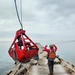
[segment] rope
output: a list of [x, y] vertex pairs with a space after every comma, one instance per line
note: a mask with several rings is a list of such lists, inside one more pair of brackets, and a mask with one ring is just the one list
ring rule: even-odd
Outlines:
[[20, 7], [21, 19], [21, 24], [22, 22], [22, 0], [20, 0]]
[[[22, 10], [21, 13], [21, 20], [18, 12], [18, 10], [16, 0], [14, 0], [15, 6], [16, 11], [19, 22], [21, 26], [21, 29], [23, 29], [22, 20]], [[19, 1], [21, 2], [23, 0]], [[22, 7], [19, 8], [22, 9]]]

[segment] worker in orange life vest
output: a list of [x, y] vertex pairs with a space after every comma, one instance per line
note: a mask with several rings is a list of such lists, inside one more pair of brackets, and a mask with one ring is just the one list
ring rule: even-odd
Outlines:
[[53, 75], [53, 71], [54, 61], [55, 58], [49, 58], [49, 55], [52, 50], [54, 50], [56, 53], [57, 49], [56, 45], [52, 44], [48, 47], [50, 47], [48, 50], [47, 45], [44, 47], [44, 49], [48, 54], [47, 58], [48, 60], [48, 65], [50, 74], [48, 75]]

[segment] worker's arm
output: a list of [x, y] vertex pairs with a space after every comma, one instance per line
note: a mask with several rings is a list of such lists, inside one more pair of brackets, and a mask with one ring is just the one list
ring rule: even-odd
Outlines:
[[47, 49], [47, 44], [44, 48], [44, 49], [47, 53], [51, 50]]
[[57, 51], [57, 46], [54, 44], [53, 43], [55, 52]]

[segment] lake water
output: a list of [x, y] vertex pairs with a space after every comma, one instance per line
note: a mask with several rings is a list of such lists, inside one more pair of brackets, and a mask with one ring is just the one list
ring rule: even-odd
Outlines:
[[[10, 56], [8, 54], [8, 50], [11, 44], [11, 42], [0, 42], [0, 75], [6, 75], [14, 66], [14, 61], [13, 61], [11, 57], [10, 59]], [[58, 48], [57, 54], [62, 58], [67, 61], [70, 62], [70, 63], [75, 65], [75, 42], [70, 42], [70, 43], [56, 44]]]

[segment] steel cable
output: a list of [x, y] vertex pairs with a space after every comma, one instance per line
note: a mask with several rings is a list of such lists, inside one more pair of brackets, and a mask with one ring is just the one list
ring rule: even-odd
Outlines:
[[[18, 10], [16, 0], [14, 0], [15, 6], [16, 11], [19, 22], [21, 26], [21, 29], [23, 29], [22, 20], [22, 10], [21, 13], [21, 20], [18, 12]], [[22, 9], [22, 7], [19, 8]], [[21, 2], [21, 1], [20, 0], [20, 2]]]

